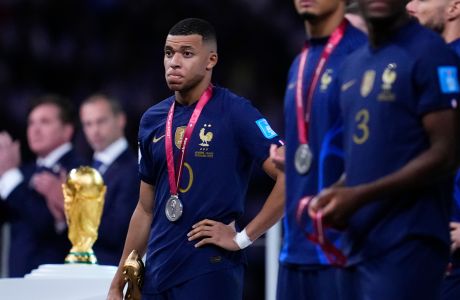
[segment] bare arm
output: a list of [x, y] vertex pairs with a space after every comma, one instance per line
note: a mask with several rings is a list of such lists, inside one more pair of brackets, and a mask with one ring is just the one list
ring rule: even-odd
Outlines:
[[372, 182], [349, 188], [343, 187], [335, 187], [325, 190], [315, 199], [310, 207], [310, 214], [312, 215], [318, 211], [322, 210], [325, 223], [341, 227], [345, 224], [349, 217], [353, 213], [359, 208], [369, 202], [374, 200], [378, 196], [390, 196], [396, 194], [428, 184], [432, 182], [432, 178], [440, 178], [454, 171], [457, 165], [458, 142], [456, 142], [458, 134], [457, 111], [449, 110], [430, 113], [424, 116], [422, 120], [424, 128], [430, 139], [430, 147], [397, 171]]
[[282, 218], [284, 214], [285, 194], [285, 174], [275, 167], [270, 158], [264, 162], [263, 167], [264, 171], [272, 178], [275, 180], [275, 184], [270, 194], [266, 200], [261, 210], [247, 226], [246, 229], [249, 238], [253, 241], [257, 239]]
[[452, 253], [459, 250], [460, 248], [460, 222], [451, 222], [450, 225], [451, 247], [451, 251]]
[[[284, 215], [284, 205], [285, 177], [284, 173], [277, 168], [269, 157], [263, 164], [264, 171], [271, 177], [276, 180], [275, 184], [263, 207], [260, 211], [248, 225], [246, 231], [251, 241], [255, 240], [277, 222]], [[199, 247], [208, 244], [213, 244], [221, 247], [225, 249], [235, 251], [240, 249], [234, 240], [236, 233], [233, 223], [227, 225], [213, 220], [205, 219], [194, 225], [192, 230], [188, 234], [190, 240], [202, 239], [194, 247]]]
[[145, 254], [147, 245], [148, 238], [150, 231], [150, 227], [153, 219], [154, 197], [154, 187], [142, 181], [141, 180], [140, 189], [140, 194], [139, 201], [131, 218], [123, 252], [117, 271], [112, 281], [107, 299], [109, 300], [122, 299], [122, 292], [125, 284], [123, 280], [122, 269], [124, 262], [132, 250], [136, 249], [141, 257]]

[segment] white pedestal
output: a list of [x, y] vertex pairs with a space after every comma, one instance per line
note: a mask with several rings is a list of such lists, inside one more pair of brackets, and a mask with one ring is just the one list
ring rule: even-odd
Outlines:
[[117, 269], [115, 266], [107, 266], [74, 264], [72, 265], [43, 265], [23, 278], [18, 278], [4, 279], [0, 280], [0, 294], [2, 299], [17, 300], [26, 300], [30, 299], [43, 300], [105, 300], [112, 279]]

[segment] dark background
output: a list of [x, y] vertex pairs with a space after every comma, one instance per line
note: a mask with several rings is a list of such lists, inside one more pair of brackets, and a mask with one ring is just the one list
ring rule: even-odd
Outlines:
[[[283, 136], [283, 97], [287, 72], [291, 61], [300, 50], [304, 37], [303, 22], [297, 17], [292, 1], [272, 0], [248, 0], [218, 1], [192, 0], [185, 1], [131, 0], [0, 0], [0, 131], [5, 130], [21, 141], [24, 160], [33, 159], [25, 139], [28, 103], [34, 98], [49, 93], [56, 93], [71, 99], [77, 108], [84, 98], [95, 92], [105, 92], [119, 99], [128, 115], [127, 137], [131, 145], [135, 147], [139, 119], [146, 108], [171, 95], [164, 81], [163, 46], [168, 30], [178, 21], [187, 17], [200, 17], [208, 20], [215, 26], [218, 38], [219, 62], [214, 72], [213, 83], [224, 86], [249, 99], [268, 119], [275, 131]], [[245, 299], [264, 299], [264, 245], [262, 240], [248, 250], [249, 264], [245, 279]], [[271, 187], [270, 180], [259, 171], [255, 171], [247, 202], [247, 215], [239, 222], [243, 226], [259, 209]], [[77, 150], [89, 157], [90, 151], [79, 129], [75, 139]]]

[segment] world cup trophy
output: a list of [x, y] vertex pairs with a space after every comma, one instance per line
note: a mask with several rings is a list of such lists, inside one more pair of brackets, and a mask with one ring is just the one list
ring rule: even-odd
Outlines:
[[102, 177], [98, 171], [90, 167], [85, 166], [71, 170], [66, 181], [62, 186], [64, 195], [64, 207], [66, 219], [68, 227], [68, 237], [72, 244], [70, 252], [65, 259], [65, 263], [97, 264], [97, 259], [92, 248], [97, 239], [100, 222], [104, 205], [104, 198], [106, 190]]

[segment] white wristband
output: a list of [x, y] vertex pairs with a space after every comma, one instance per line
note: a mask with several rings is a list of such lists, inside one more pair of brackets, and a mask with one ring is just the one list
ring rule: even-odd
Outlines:
[[243, 249], [247, 247], [252, 244], [252, 242], [246, 232], [246, 229], [243, 229], [243, 231], [237, 233], [234, 238], [235, 243], [237, 244], [240, 249]]

